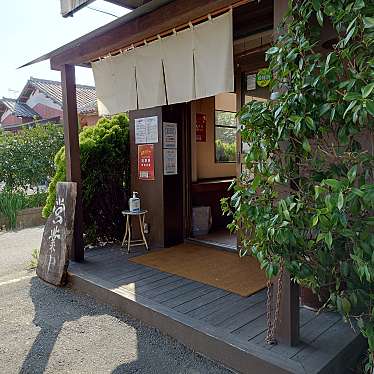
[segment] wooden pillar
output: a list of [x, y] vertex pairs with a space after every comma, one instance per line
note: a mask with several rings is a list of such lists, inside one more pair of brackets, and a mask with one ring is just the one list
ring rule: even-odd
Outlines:
[[79, 128], [77, 108], [75, 74], [75, 67], [72, 65], [63, 65], [61, 69], [61, 78], [63, 105], [64, 135], [66, 163], [66, 181], [77, 182], [77, 195], [75, 217], [74, 223], [73, 244], [71, 252], [69, 254], [69, 259], [79, 262], [84, 261], [83, 228], [82, 193], [80, 158], [79, 139], [78, 128]]
[[[291, 280], [290, 275], [285, 271], [282, 277], [283, 286], [280, 305], [278, 326], [276, 332], [276, 338], [279, 343], [294, 346], [298, 344], [300, 335], [299, 298], [299, 286]], [[288, 8], [288, 0], [274, 0], [274, 36], [276, 39], [276, 32], [277, 28]], [[274, 282], [273, 291], [273, 295], [276, 295], [278, 286], [278, 282]]]

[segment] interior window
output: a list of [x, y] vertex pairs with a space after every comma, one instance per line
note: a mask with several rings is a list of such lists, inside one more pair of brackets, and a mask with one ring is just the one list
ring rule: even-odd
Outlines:
[[227, 111], [217, 110], [215, 112], [215, 156], [216, 162], [236, 162], [236, 113]]

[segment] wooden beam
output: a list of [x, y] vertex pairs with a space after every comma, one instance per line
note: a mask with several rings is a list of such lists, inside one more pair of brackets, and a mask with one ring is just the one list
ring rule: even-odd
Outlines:
[[[300, 334], [299, 299], [299, 287], [291, 279], [290, 275], [285, 271], [281, 279], [283, 284], [279, 314], [279, 323], [276, 332], [276, 338], [279, 343], [295, 346], [299, 343]], [[274, 29], [275, 31], [283, 17], [286, 13], [288, 8], [288, 0], [274, 0]], [[274, 283], [273, 295], [276, 295], [278, 282]], [[276, 37], [276, 32], [274, 36]]]
[[66, 180], [69, 182], [77, 182], [77, 193], [75, 217], [74, 223], [73, 244], [69, 259], [79, 262], [84, 261], [83, 228], [82, 191], [79, 142], [78, 127], [79, 127], [77, 109], [75, 74], [75, 67], [71, 65], [63, 65], [61, 69], [62, 94], [63, 100], [63, 112], [64, 134], [65, 146], [66, 168]]
[[[288, 272], [284, 272], [282, 278], [282, 283], [283, 285], [281, 294], [278, 325], [276, 331], [276, 339], [278, 343], [293, 346], [298, 345], [300, 337], [300, 319], [299, 296], [299, 286], [291, 280], [290, 274]], [[277, 280], [273, 286], [273, 292], [274, 298], [273, 302], [275, 308], [278, 284]]]
[[93, 60], [117, 50], [127, 47], [182, 25], [186, 24], [190, 21], [207, 15], [218, 10], [224, 9], [241, 1], [239, 0], [176, 0], [160, 7], [153, 11], [133, 19], [122, 22], [118, 20], [115, 27], [109, 29], [102, 33], [96, 32], [94, 37], [90, 38], [89, 34], [73, 46], [51, 57], [51, 67], [58, 70], [65, 64], [79, 65]]

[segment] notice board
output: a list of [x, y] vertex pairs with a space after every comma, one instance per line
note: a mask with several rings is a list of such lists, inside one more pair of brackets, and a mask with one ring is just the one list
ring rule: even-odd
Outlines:
[[196, 113], [196, 141], [199, 142], [206, 142], [206, 137], [207, 119], [205, 114], [201, 113]]
[[143, 144], [138, 146], [138, 178], [141, 180], [155, 180], [154, 159], [154, 144]]

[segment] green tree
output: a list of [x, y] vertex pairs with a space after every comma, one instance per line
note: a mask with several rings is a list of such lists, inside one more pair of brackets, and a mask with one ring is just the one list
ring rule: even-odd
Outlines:
[[[243, 249], [255, 255], [270, 277], [275, 276], [281, 267], [285, 267], [296, 281], [320, 294], [322, 289], [328, 287], [330, 292], [329, 306], [336, 309], [347, 319], [356, 319], [363, 335], [367, 337], [372, 362], [374, 349], [374, 237], [373, 233], [374, 187], [373, 129], [374, 105], [374, 4], [368, 0], [291, 1], [289, 14], [275, 45], [267, 51], [267, 57], [274, 74], [273, 89], [279, 92], [278, 100], [266, 103], [250, 102], [239, 112], [242, 139], [250, 146], [245, 161], [250, 173], [243, 174], [239, 179], [232, 199], [223, 201], [223, 209], [233, 215], [232, 229], [244, 228]], [[325, 35], [327, 23], [334, 29], [332, 47], [327, 53], [322, 50], [320, 40]]]
[[[123, 232], [123, 218], [121, 212], [125, 206], [125, 198], [128, 193], [130, 172], [129, 149], [129, 138], [128, 119], [126, 115], [115, 115], [111, 119], [105, 118], [100, 119], [96, 126], [84, 128], [79, 136], [82, 179], [84, 232], [85, 242], [90, 244], [102, 241], [108, 241], [119, 239]], [[66, 180], [65, 150], [63, 146], [55, 156], [56, 172], [49, 186], [47, 203], [43, 210], [43, 216], [47, 217], [51, 214], [55, 200], [57, 182]]]
[[36, 187], [49, 181], [54, 173], [54, 156], [63, 144], [63, 131], [61, 127], [55, 124], [49, 124], [22, 130], [16, 133], [4, 132], [0, 132], [0, 181], [4, 183], [7, 190], [25, 189], [29, 187]]

